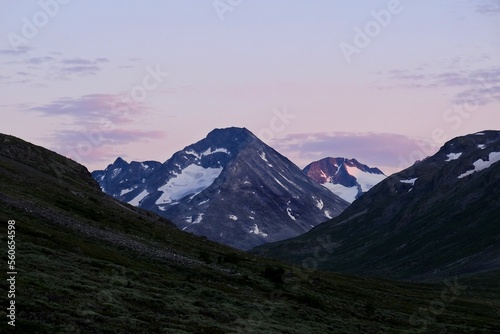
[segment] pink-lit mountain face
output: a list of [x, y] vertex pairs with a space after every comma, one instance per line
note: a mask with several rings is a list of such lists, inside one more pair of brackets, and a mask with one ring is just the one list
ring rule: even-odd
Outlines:
[[302, 170], [311, 178], [345, 200], [351, 203], [362, 194], [370, 189], [378, 183], [386, 178], [384, 174], [380, 169], [370, 167], [359, 162], [355, 159], [337, 158], [328, 157], [311, 163]]

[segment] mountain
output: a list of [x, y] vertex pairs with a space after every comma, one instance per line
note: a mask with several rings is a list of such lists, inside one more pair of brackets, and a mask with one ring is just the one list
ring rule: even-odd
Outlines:
[[340, 272], [388, 278], [420, 281], [435, 280], [451, 276], [500, 270], [500, 162], [500, 131], [486, 131], [456, 138], [448, 142], [434, 155], [382, 181], [356, 201], [339, 216], [296, 238], [258, 247], [254, 253], [299, 263], [312, 256], [319, 239], [328, 241], [328, 257], [318, 263], [319, 268]]
[[311, 163], [305, 167], [303, 171], [311, 178], [348, 202], [351, 203], [362, 194], [369, 190], [378, 183], [386, 178], [383, 172], [377, 168], [372, 168], [360, 163], [356, 159], [336, 158], [329, 157]]
[[[500, 306], [497, 280], [487, 281], [481, 277], [459, 281], [468, 290], [446, 290], [447, 298], [453, 301], [435, 322], [427, 316], [417, 314], [418, 307], [433, 310], [431, 302], [439, 300], [443, 294], [443, 284], [418, 284], [384, 281], [323, 272], [317, 272], [254, 256], [179, 230], [167, 220], [150, 212], [122, 203], [102, 193], [86, 168], [55, 153], [13, 137], [0, 134], [0, 217], [6, 232], [8, 225], [15, 226], [15, 236], [0, 233], [1, 244], [15, 240], [16, 272], [15, 286], [2, 279], [3, 292], [15, 287], [15, 315], [8, 309], [10, 302], [6, 292], [2, 297], [0, 332], [5, 333], [209, 333], [213, 334], [236, 333], [300, 334], [305, 333], [392, 333], [423, 331], [430, 333], [493, 333], [500, 325], [496, 312]], [[8, 324], [14, 316], [15, 328]]]
[[152, 211], [175, 222], [179, 228], [240, 249], [249, 249], [260, 244], [281, 240], [302, 234], [324, 221], [338, 215], [347, 207], [348, 203], [307, 177], [296, 165], [257, 138], [249, 130], [242, 128], [215, 129], [204, 139], [177, 152], [163, 164], [155, 162], [133, 162], [129, 164], [120, 158], [104, 170], [91, 173], [105, 192], [121, 201]]

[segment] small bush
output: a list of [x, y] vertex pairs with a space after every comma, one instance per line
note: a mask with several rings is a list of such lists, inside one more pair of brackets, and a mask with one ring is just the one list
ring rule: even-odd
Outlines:
[[203, 250], [200, 250], [199, 253], [199, 258], [206, 263], [211, 263], [211, 259], [210, 255], [207, 251]]
[[267, 266], [262, 274], [263, 277], [274, 283], [278, 285], [282, 285], [284, 284], [284, 280], [285, 270], [284, 268], [280, 266], [275, 268], [276, 267]]
[[240, 264], [238, 263], [242, 261], [242, 258], [235, 253], [233, 251], [232, 253], [224, 254], [223, 256], [219, 256], [218, 258], [218, 262], [221, 263], [223, 263]]
[[307, 293], [297, 296], [295, 299], [300, 303], [311, 307], [320, 309], [323, 308], [323, 303], [320, 299], [320, 298], [315, 295]]
[[371, 316], [375, 313], [376, 309], [375, 304], [373, 300], [369, 300], [365, 305], [365, 312], [366, 314]]

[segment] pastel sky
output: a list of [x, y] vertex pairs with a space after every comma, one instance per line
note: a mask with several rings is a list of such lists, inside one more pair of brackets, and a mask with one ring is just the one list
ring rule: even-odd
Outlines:
[[128, 160], [166, 160], [176, 151], [205, 137], [213, 128], [244, 126], [301, 167], [314, 160], [328, 156], [354, 157], [389, 174], [435, 152], [446, 141], [456, 136], [500, 127], [500, 0], [380, 0], [350, 1], [318, 0], [142, 0], [68, 0], [14, 1], [0, 0], [0, 131], [52, 149], [87, 166], [89, 170], [102, 169], [119, 155]]

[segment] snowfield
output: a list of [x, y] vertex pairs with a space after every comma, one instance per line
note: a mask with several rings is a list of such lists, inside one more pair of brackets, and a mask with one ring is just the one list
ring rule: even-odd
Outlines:
[[352, 167], [346, 166], [348, 173], [356, 178], [358, 183], [360, 184], [361, 188], [362, 191], [365, 192], [369, 190], [374, 186], [385, 179], [386, 177], [385, 175], [381, 174], [376, 174], [372, 173], [364, 172], [359, 169], [355, 167]]
[[197, 165], [193, 164], [188, 166], [178, 174], [173, 177], [163, 186], [157, 190], [163, 192], [156, 202], [157, 205], [168, 204], [181, 199], [189, 195], [196, 195], [211, 185], [220, 174], [224, 168], [204, 168]]
[[358, 193], [358, 189], [357, 186], [349, 187], [344, 186], [339, 184], [327, 183], [326, 183], [322, 185], [332, 192], [336, 194], [343, 199], [350, 203], [354, 202]]

